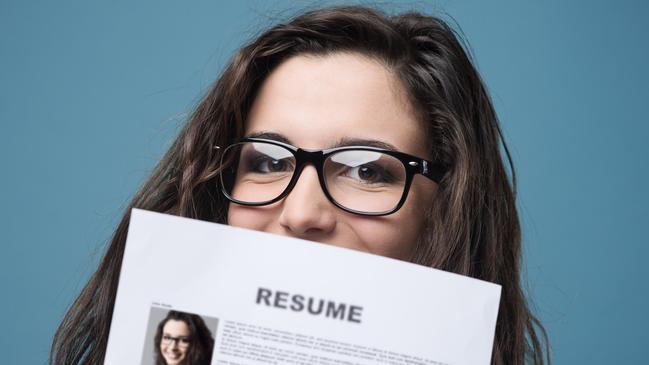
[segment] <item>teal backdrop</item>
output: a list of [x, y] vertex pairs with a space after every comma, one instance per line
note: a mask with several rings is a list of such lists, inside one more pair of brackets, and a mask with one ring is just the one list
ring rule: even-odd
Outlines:
[[[227, 4], [214, 1], [167, 2], [1, 1], [0, 6], [0, 270], [2, 327], [0, 341], [2, 364], [45, 364], [54, 329], [96, 264], [128, 201], [235, 49], [263, 28], [316, 3], [243, 1]], [[649, 358], [649, 280], [647, 228], [649, 224], [649, 121], [647, 115], [649, 72], [649, 1], [449, 1], [381, 3], [384, 8], [399, 11], [414, 8], [456, 20], [472, 48], [476, 63], [491, 93], [516, 165], [519, 179], [519, 205], [525, 245], [525, 279], [535, 309], [549, 333], [555, 364], [640, 364]]]

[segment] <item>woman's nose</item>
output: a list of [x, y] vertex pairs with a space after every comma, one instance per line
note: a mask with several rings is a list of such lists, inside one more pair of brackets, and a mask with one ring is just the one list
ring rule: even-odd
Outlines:
[[284, 198], [279, 219], [279, 224], [287, 230], [289, 234], [301, 238], [317, 240], [321, 237], [323, 238], [330, 234], [334, 231], [336, 224], [336, 208], [327, 198], [321, 188], [315, 167], [309, 165], [304, 168], [300, 175], [296, 184], [288, 196]]
[[173, 341], [172, 339], [170, 346], [171, 344], [171, 349], [173, 350], [177, 350], [179, 347], [179, 341], [178, 339], [174, 339]]

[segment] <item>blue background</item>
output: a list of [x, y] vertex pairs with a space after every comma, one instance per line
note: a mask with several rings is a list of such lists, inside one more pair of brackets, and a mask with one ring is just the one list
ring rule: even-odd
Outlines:
[[[308, 3], [249, 1], [227, 6], [211, 2], [143, 2], [117, 1], [110, 4], [2, 1], [0, 8], [0, 270], [2, 327], [0, 341], [3, 364], [45, 364], [53, 331], [95, 265], [129, 199], [159, 159], [184, 120], [236, 48], [262, 28], [313, 4]], [[402, 11], [412, 7], [436, 14], [447, 13], [461, 25], [496, 106], [519, 173], [519, 209], [524, 228], [526, 280], [535, 309], [549, 332], [555, 364], [645, 363], [649, 355], [648, 240], [646, 230], [649, 223], [649, 126], [646, 106], [649, 99], [649, 6], [644, 1], [523, 2], [439, 1], [394, 3], [388, 7]]]

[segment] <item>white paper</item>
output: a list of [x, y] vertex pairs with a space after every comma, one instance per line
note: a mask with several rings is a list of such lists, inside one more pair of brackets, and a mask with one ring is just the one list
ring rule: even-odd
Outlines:
[[[392, 259], [317, 243], [212, 223], [134, 209], [131, 218], [105, 360], [105, 364], [148, 364], [153, 341], [150, 331], [153, 313], [171, 309], [197, 314], [218, 323], [214, 331], [215, 344], [211, 364], [227, 365], [250, 364], [490, 364], [501, 287], [499, 285]], [[290, 308], [292, 294], [313, 299], [313, 303], [332, 302], [330, 316], [310, 314], [307, 309], [296, 311]], [[274, 296], [262, 297], [271, 290]]]

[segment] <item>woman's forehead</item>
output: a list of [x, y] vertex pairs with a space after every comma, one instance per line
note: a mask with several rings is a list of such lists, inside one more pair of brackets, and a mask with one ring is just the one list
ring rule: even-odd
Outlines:
[[189, 335], [189, 329], [187, 325], [184, 321], [169, 319], [165, 324], [163, 328], [163, 332], [166, 333], [177, 335]]
[[345, 138], [369, 139], [382, 141], [414, 154], [426, 153], [424, 131], [399, 81], [391, 72], [378, 62], [358, 54], [348, 53], [337, 53], [325, 56], [298, 56], [290, 58], [278, 66], [263, 83], [251, 108], [246, 125], [246, 134], [271, 132], [283, 135], [297, 146], [304, 148], [326, 148], [336, 141]]

